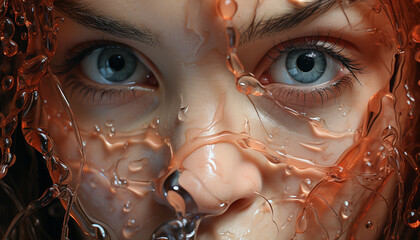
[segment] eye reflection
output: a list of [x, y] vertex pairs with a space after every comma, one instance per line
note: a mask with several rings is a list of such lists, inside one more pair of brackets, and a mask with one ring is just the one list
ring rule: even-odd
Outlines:
[[89, 79], [95, 82], [103, 84], [123, 84], [142, 83], [146, 83], [148, 78], [150, 78], [151, 72], [133, 53], [126, 49], [116, 46], [108, 46], [108, 47], [97, 49], [91, 54], [87, 56], [82, 60], [81, 65], [82, 70]]
[[286, 67], [290, 76], [300, 83], [311, 83], [317, 81], [324, 73], [327, 67], [325, 55], [321, 52], [314, 50], [294, 50], [287, 55], [286, 62]]

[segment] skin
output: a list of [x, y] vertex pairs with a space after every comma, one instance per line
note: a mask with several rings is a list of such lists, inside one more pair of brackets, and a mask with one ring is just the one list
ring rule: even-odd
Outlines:
[[[193, 198], [197, 206], [197, 213], [215, 215], [203, 220], [199, 230], [198, 239], [291, 239], [295, 233], [295, 222], [303, 207], [304, 198], [292, 199], [292, 195], [306, 195], [325, 174], [321, 166], [333, 166], [343, 153], [359, 139], [369, 99], [387, 86], [395, 47], [391, 40], [392, 29], [384, 13], [374, 14], [371, 10], [374, 0], [344, 7], [350, 24], [339, 5], [335, 5], [318, 17], [308, 19], [293, 28], [266, 38], [252, 40], [238, 47], [237, 52], [246, 70], [260, 78], [271, 64], [264, 56], [278, 43], [293, 42], [302, 37], [320, 36], [327, 37], [326, 46], [336, 44], [346, 57], [356, 60], [363, 70], [356, 73], [358, 81], [352, 78], [352, 87], [345, 87], [322, 99], [303, 101], [301, 97], [276, 96], [286, 106], [324, 120], [319, 128], [312, 129], [306, 118], [294, 116], [278, 107], [272, 100], [254, 97], [249, 98], [236, 90], [234, 77], [226, 65], [226, 39], [224, 22], [217, 12], [213, 1], [203, 1], [188, 8], [187, 1], [144, 1], [120, 0], [117, 8], [112, 0], [85, 0], [77, 3], [97, 14], [152, 31], [159, 37], [159, 44], [154, 46], [85, 27], [67, 16], [63, 11], [58, 14], [66, 19], [60, 26], [57, 52], [52, 62], [51, 70], [55, 73], [55, 66], [62, 64], [70, 49], [84, 41], [103, 40], [127, 45], [151, 70], [159, 82], [158, 89], [145, 88], [139, 83], [124, 85], [101, 85], [89, 80], [82, 67], [63, 74], [57, 74], [72, 108], [85, 145], [86, 162], [80, 184], [79, 199], [88, 216], [111, 227], [121, 239], [147, 239], [158, 225], [174, 217], [173, 205], [185, 210], [179, 194], [170, 194], [168, 201], [163, 197], [160, 188], [152, 193], [144, 182], [153, 181], [159, 186], [163, 181], [168, 166], [183, 169], [178, 182]], [[80, 160], [72, 126], [67, 129], [70, 119], [58, 104], [54, 104], [54, 91], [46, 87], [40, 94], [48, 101], [46, 108], [49, 118], [48, 129], [55, 143], [55, 152], [72, 170], [75, 177]], [[234, 133], [248, 132], [251, 138], [265, 143], [272, 148], [289, 155], [279, 164], [271, 164], [260, 152], [239, 147], [232, 139], [210, 143], [210, 136], [226, 131]], [[115, 99], [105, 96], [99, 103], [68, 86], [69, 78], [107, 89], [125, 89], [135, 87], [134, 91], [123, 92], [122, 96]], [[283, 15], [293, 11], [293, 5], [286, 0], [264, 0], [256, 12], [256, 19]], [[240, 30], [245, 28], [251, 23], [255, 2], [240, 0], [233, 22]], [[386, 206], [382, 202], [367, 214], [381, 226]], [[324, 223], [331, 232], [335, 232], [337, 219], [326, 214]], [[301, 86], [282, 84], [281, 89], [315, 89], [317, 84]], [[383, 193], [385, 198], [389, 197], [394, 182], [390, 180]], [[164, 139], [171, 143], [175, 158], [169, 161], [169, 151]], [[186, 28], [186, 15], [190, 16], [191, 29]], [[158, 116], [158, 129], [150, 127]], [[378, 29], [379, 34], [369, 34], [370, 29]], [[118, 181], [127, 181], [129, 186], [118, 185]], [[86, 69], [95, 68], [94, 64], [86, 63]], [[379, 42], [380, 36], [386, 36], [386, 42]], [[326, 83], [338, 81], [337, 76]], [[322, 130], [324, 134], [317, 134], [315, 130]], [[395, 110], [388, 109], [392, 117]], [[350, 72], [342, 67], [345, 75]], [[72, 187], [78, 182], [73, 178]], [[179, 116], [181, 107], [185, 113]]]

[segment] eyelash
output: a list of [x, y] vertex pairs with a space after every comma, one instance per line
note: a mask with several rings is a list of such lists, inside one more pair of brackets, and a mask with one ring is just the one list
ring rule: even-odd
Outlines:
[[77, 91], [79, 92], [84, 100], [90, 98], [95, 103], [100, 103], [104, 98], [108, 98], [114, 100], [122, 98], [128, 94], [135, 96], [135, 90], [126, 87], [121, 89], [101, 87], [97, 87], [92, 84], [87, 84], [80, 81], [78, 76], [69, 73], [86, 57], [96, 50], [102, 48], [106, 48], [110, 46], [118, 46], [124, 48], [130, 49], [130, 48], [116, 42], [103, 40], [93, 40], [89, 41], [86, 41], [66, 51], [66, 54], [61, 62], [52, 66], [53, 73], [57, 75], [67, 75], [65, 78], [65, 89], [67, 89], [71, 96]]
[[[319, 95], [322, 104], [331, 97], [335, 98], [342, 93], [345, 88], [352, 88], [354, 80], [360, 85], [362, 85], [356, 75], [364, 73], [364, 67], [361, 67], [357, 59], [352, 59], [344, 55], [343, 51], [346, 47], [346, 45], [340, 48], [336, 46], [341, 41], [341, 38], [333, 38], [328, 35], [324, 37], [319, 35], [315, 36], [285, 41], [274, 45], [273, 49], [267, 53], [264, 61], [270, 61], [269, 66], [286, 54], [294, 50], [307, 49], [312, 49], [324, 52], [336, 60], [350, 72], [339, 80], [332, 83], [327, 86], [310, 90], [292, 89], [277, 86], [272, 89], [273, 96], [277, 98], [280, 96], [286, 96], [286, 100], [291, 96], [295, 96], [297, 100], [302, 94], [304, 98], [304, 105], [305, 107], [307, 96], [314, 98]], [[329, 40], [335, 40], [332, 44]], [[268, 67], [263, 73], [264, 73], [270, 68]], [[274, 58], [272, 55], [274, 51]]]
[[64, 58], [61, 63], [54, 65], [55, 72], [54, 73], [58, 75], [66, 74], [73, 70], [86, 56], [90, 55], [93, 51], [97, 49], [109, 47], [110, 45], [114, 45], [124, 47], [126, 46], [119, 44], [115, 42], [103, 40], [92, 40], [90, 41], [86, 41], [66, 51]]
[[[294, 50], [303, 49], [312, 49], [324, 52], [331, 56], [350, 72], [347, 75], [325, 87], [312, 89], [313, 90], [290, 89], [279, 86], [272, 89], [274, 97], [285, 96], [287, 100], [291, 96], [298, 98], [302, 95], [304, 98], [304, 107], [308, 96], [314, 99], [319, 95], [322, 104], [332, 96], [334, 98], [341, 94], [344, 89], [353, 87], [354, 80], [361, 84], [356, 75], [362, 73], [364, 68], [360, 66], [357, 60], [346, 57], [342, 52], [346, 47], [345, 45], [338, 49], [337, 44], [342, 40], [339, 38], [332, 38], [329, 36], [323, 37], [319, 36], [307, 37], [300, 39], [285, 41], [274, 45], [273, 49], [267, 53], [264, 61], [270, 61], [270, 65], [286, 54]], [[96, 49], [109, 47], [111, 45], [125, 47], [124, 45], [109, 41], [103, 40], [93, 40], [84, 42], [67, 51], [67, 52], [62, 62], [53, 66], [54, 74], [61, 75], [70, 73], [84, 58], [92, 53]], [[82, 94], [84, 98], [91, 97], [93, 102], [96, 100], [101, 101], [104, 97], [113, 98], [120, 98], [126, 93], [136, 94], [132, 89], [114, 89], [116, 88], [109, 89], [88, 84], [82, 83], [76, 80], [78, 76], [69, 75], [66, 80], [67, 86], [72, 95], [77, 89]], [[335, 39], [335, 42], [330, 43], [330, 39]], [[272, 55], [274, 51], [274, 58]]]
[[97, 103], [101, 103], [104, 98], [108, 98], [114, 100], [119, 99], [123, 99], [126, 94], [132, 94], [132, 96], [135, 96], [135, 90], [126, 88], [120, 89], [110, 88], [112, 89], [100, 88], [96, 87], [93, 85], [86, 84], [79, 81], [77, 76], [69, 75], [66, 79], [66, 84], [65, 89], [68, 89], [71, 97], [77, 89], [81, 95], [83, 100], [87, 100], [87, 98], [91, 98], [92, 102]]

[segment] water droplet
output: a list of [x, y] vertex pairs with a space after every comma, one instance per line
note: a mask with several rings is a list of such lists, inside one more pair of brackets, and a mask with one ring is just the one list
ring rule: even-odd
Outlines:
[[122, 235], [123, 235], [125, 239], [129, 239], [133, 238], [134, 235], [141, 230], [141, 225], [137, 226], [136, 223], [135, 219], [129, 219], [123, 227], [122, 230]]
[[187, 112], [188, 112], [189, 108], [190, 107], [181, 107], [179, 111], [178, 112], [178, 120], [182, 122], [183, 121], [185, 120]]
[[237, 76], [238, 75], [240, 75], [244, 73], [244, 68], [239, 58], [236, 53], [232, 52], [229, 52], [227, 56], [227, 61], [229, 69], [229, 70]]
[[374, 225], [371, 221], [368, 221], [365, 226], [366, 228], [366, 229], [370, 230], [373, 229]]
[[0, 179], [4, 178], [7, 173], [8, 169], [8, 165], [4, 164], [0, 164]]
[[231, 20], [235, 14], [236, 12], [238, 7], [237, 4], [235, 0], [219, 0], [218, 4], [218, 8], [220, 16], [225, 20]]
[[303, 181], [300, 185], [302, 192], [307, 194], [308, 193], [312, 190], [312, 182], [311, 180], [307, 178], [308, 179], [303, 180]]
[[374, 12], [379, 14], [381, 12], [382, 8], [381, 4], [375, 4], [372, 8], [372, 9]]
[[124, 179], [120, 178], [117, 174], [117, 172], [116, 174], [114, 171], [113, 176], [111, 180], [111, 185], [116, 188], [120, 188], [127, 187], [128, 185], [127, 181]]
[[28, 36], [26, 32], [22, 32], [21, 35], [21, 39], [25, 41], [27, 40], [27, 36]]
[[143, 158], [139, 160], [132, 161], [128, 164], [128, 168], [130, 172], [135, 173], [133, 172], [138, 172], [142, 170], [143, 170], [143, 168], [149, 164], [149, 158]]
[[108, 129], [108, 136], [111, 137], [115, 136], [116, 130], [115, 131], [114, 121], [110, 120], [109, 120], [105, 122], [105, 125]]
[[2, 46], [3, 50], [3, 54], [8, 57], [12, 57], [12, 56], [16, 55], [17, 51], [18, 51], [18, 47], [17, 43], [10, 39], [5, 39], [1, 41]]
[[[20, 13], [16, 14], [15, 12], [15, 22], [17, 26], [23, 26], [25, 23], [25, 18], [23, 14], [24, 13]], [[28, 15], [29, 17], [29, 14]]]
[[[19, 70], [19, 73], [23, 75], [25, 79], [30, 78], [33, 82], [30, 84], [34, 85], [38, 84], [38, 82], [41, 76], [46, 72], [49, 58], [45, 55], [41, 54], [39, 55], [34, 57], [30, 59], [25, 61], [22, 66]], [[38, 81], [34, 81], [35, 78]]]
[[351, 215], [351, 206], [350, 202], [346, 201], [344, 201], [344, 203], [341, 208], [340, 213], [341, 216], [343, 220], [344, 220], [348, 219]]
[[109, 127], [113, 127], [114, 125], [114, 121], [113, 120], [109, 120], [105, 122], [105, 126], [109, 128]]
[[412, 38], [414, 42], [419, 43], [420, 43], [420, 24], [417, 25], [413, 27]]
[[283, 192], [285, 193], [283, 194], [287, 194], [290, 190], [290, 187], [286, 186], [288, 187], [285, 187]]
[[125, 213], [129, 213], [131, 209], [131, 203], [132, 202], [128, 201], [123, 205], [122, 211]]
[[294, 169], [293, 165], [288, 165], [285, 169], [285, 174], [287, 175], [291, 175], [293, 173]]
[[415, 60], [418, 62], [420, 62], [420, 50], [417, 50], [415, 54]]
[[369, 162], [370, 161], [372, 156], [371, 152], [368, 151], [364, 153], [363, 158], [363, 159], [365, 162]]
[[237, 82], [236, 86], [239, 92], [240, 92], [246, 95], [252, 95], [261, 96], [267, 93], [266, 89], [265, 88], [254, 76], [250, 75], [242, 75], [237, 80]]
[[39, 152], [45, 155], [51, 153], [53, 148], [53, 144], [51, 139], [49, 135], [45, 132], [41, 130], [29, 130], [25, 135], [25, 140], [33, 147]]
[[116, 127], [112, 127], [109, 129], [108, 136], [111, 137], [115, 136], [116, 131], [115, 128]]
[[376, 28], [371, 28], [366, 30], [367, 34], [372, 35], [376, 34], [378, 31], [378, 29]]
[[13, 76], [7, 75], [4, 78], [3, 76], [2, 83], [2, 88], [4, 91], [8, 91], [11, 90], [14, 84], [14, 80]]
[[12, 143], [12, 139], [7, 137], [3, 139], [3, 148], [10, 148]]
[[1, 21], [0, 28], [0, 38], [3, 39], [11, 39], [13, 36], [15, 32], [15, 26], [11, 19], [7, 17]]
[[418, 228], [420, 225], [420, 216], [419, 212], [415, 210], [410, 210], [406, 215], [407, 222], [410, 227], [413, 228]]
[[96, 188], [97, 186], [98, 180], [96, 178], [92, 177], [90, 181], [90, 185], [92, 188]]
[[63, 17], [55, 17], [55, 21], [59, 24], [63, 24], [65, 20]]
[[25, 105], [27, 101], [27, 96], [25, 91], [20, 91], [16, 93], [14, 99], [14, 104], [16, 108], [17, 109], [21, 110]]
[[347, 116], [350, 112], [351, 108], [351, 106], [347, 104], [340, 104], [338, 108], [338, 109], [341, 113], [343, 117]]
[[100, 127], [96, 124], [95, 123], [94, 128], [95, 132], [100, 133], [101, 131]]
[[16, 159], [16, 156], [9, 151], [9, 149], [5, 149], [5, 150], [2, 154], [2, 156], [1, 163], [8, 167], [9, 167], [13, 165]]

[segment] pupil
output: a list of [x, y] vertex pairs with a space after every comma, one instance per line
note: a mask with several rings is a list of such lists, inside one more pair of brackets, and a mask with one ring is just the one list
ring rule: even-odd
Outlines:
[[114, 72], [116, 72], [121, 71], [124, 67], [125, 66], [125, 62], [124, 58], [120, 55], [113, 55], [109, 58], [108, 65]]
[[304, 72], [308, 72], [313, 69], [314, 65], [314, 61], [315, 62], [312, 56], [307, 56], [310, 54], [304, 54], [299, 56], [296, 61], [297, 66], [300, 70]]

